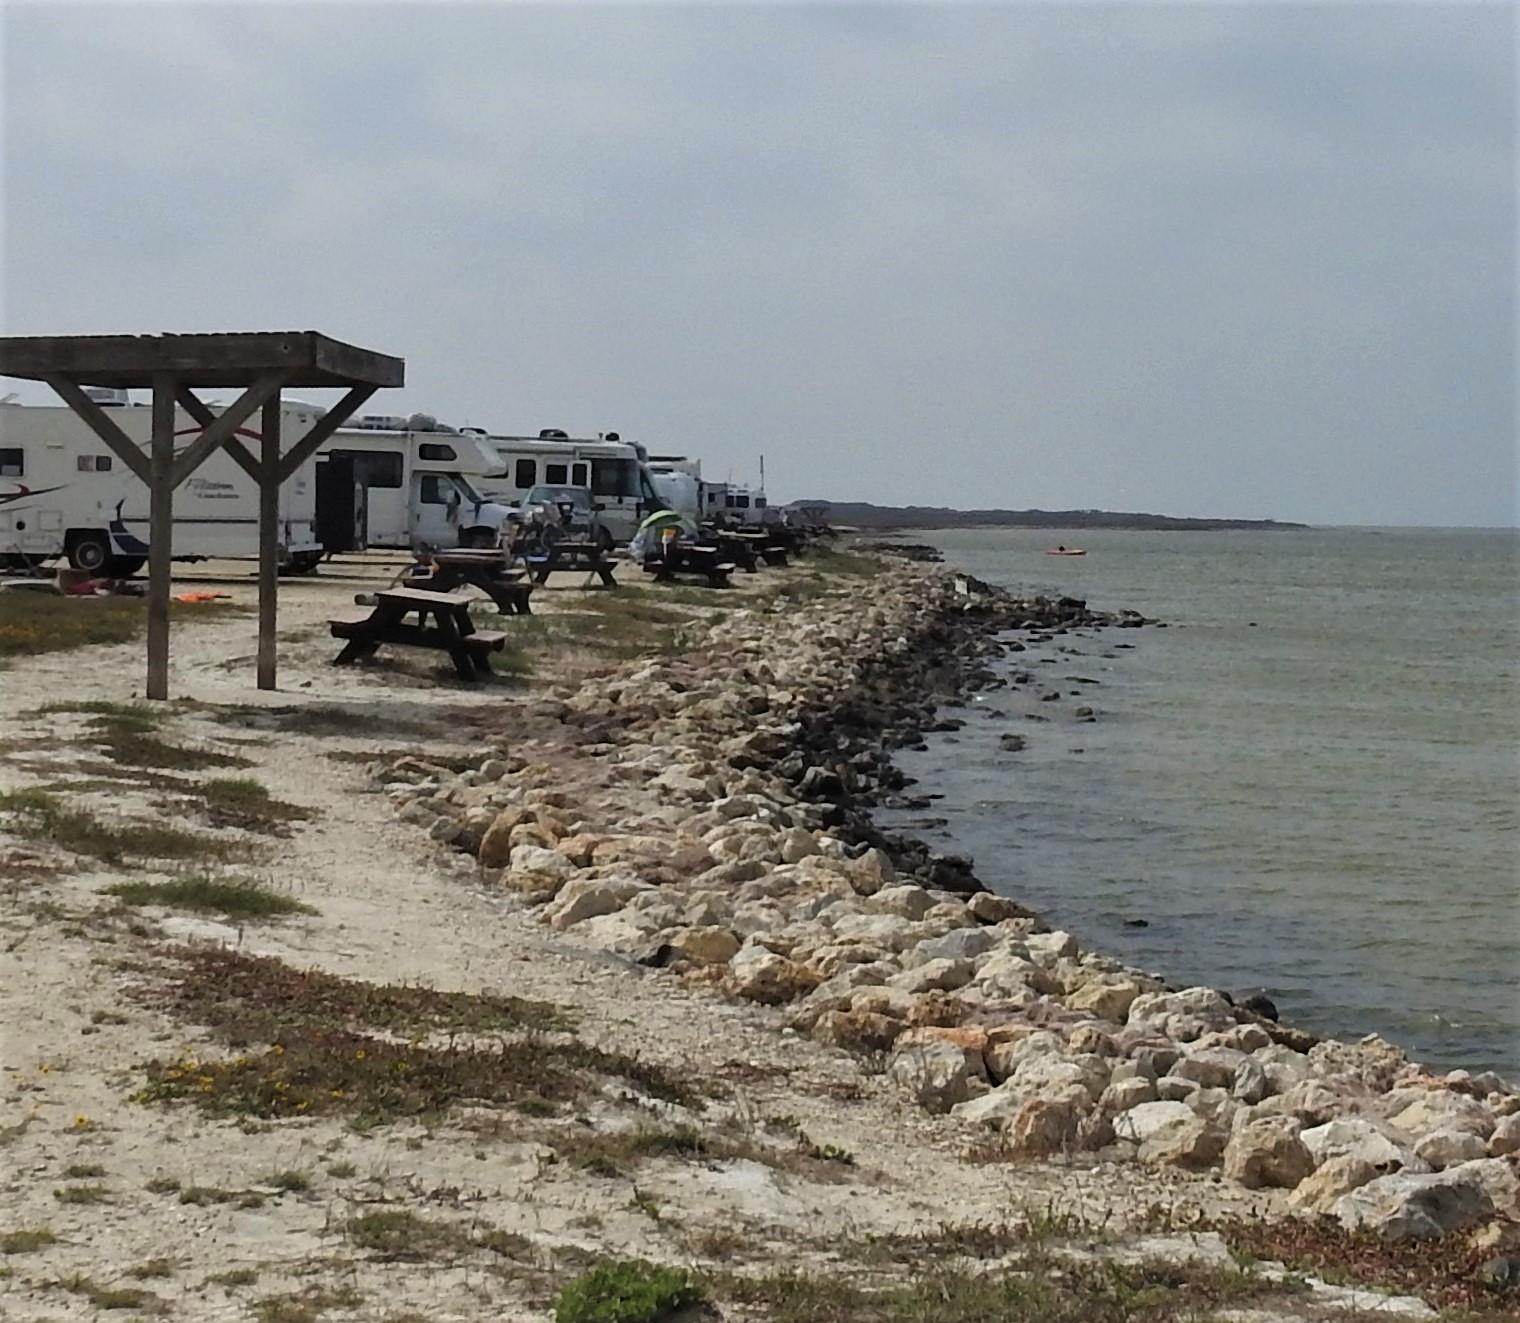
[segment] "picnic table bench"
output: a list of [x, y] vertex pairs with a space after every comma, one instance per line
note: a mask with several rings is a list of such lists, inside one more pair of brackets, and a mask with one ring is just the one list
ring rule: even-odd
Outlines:
[[731, 562], [723, 561], [718, 546], [710, 544], [667, 542], [646, 557], [644, 571], [653, 573], [657, 582], [673, 582], [677, 574], [701, 575], [712, 587], [727, 587], [735, 565]]
[[702, 536], [716, 546], [724, 558], [748, 573], [755, 573], [757, 569], [757, 556], [762, 550], [764, 535], [751, 534], [727, 529], [702, 529]]
[[548, 545], [542, 554], [525, 556], [534, 584], [540, 585], [545, 583], [550, 573], [559, 570], [583, 569], [596, 573], [605, 587], [618, 587], [614, 574], [618, 558], [608, 554], [601, 543], [588, 540], [562, 540]]
[[[490, 672], [489, 653], [502, 649], [507, 635], [497, 631], [477, 631], [469, 614], [469, 596], [459, 592], [438, 592], [416, 588], [394, 588], [375, 593], [375, 604], [367, 617], [332, 619], [328, 621], [333, 637], [348, 640], [333, 664], [346, 665], [374, 654], [381, 644], [430, 648], [448, 652], [460, 677], [469, 680]], [[406, 617], [416, 614], [417, 623], [409, 623]]]
[[489, 596], [502, 614], [531, 614], [530, 599], [535, 583], [523, 581], [526, 571], [510, 567], [508, 555], [501, 550], [479, 549], [454, 549], [432, 553], [433, 575], [425, 584], [432, 591], [449, 592], [468, 586], [478, 588]]

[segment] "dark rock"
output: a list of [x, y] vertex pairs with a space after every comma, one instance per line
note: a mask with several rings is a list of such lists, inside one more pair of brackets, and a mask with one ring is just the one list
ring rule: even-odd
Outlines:
[[1278, 1009], [1270, 997], [1263, 991], [1240, 994], [1230, 999], [1238, 1008], [1274, 1022], [1279, 1019]]
[[1149, 928], [1149, 920], [1142, 918], [1132, 918], [1124, 920], [1124, 926], [1132, 928]]
[[1484, 1261], [1477, 1269], [1474, 1275], [1478, 1282], [1489, 1289], [1506, 1293], [1520, 1292], [1520, 1255], [1495, 1255]]

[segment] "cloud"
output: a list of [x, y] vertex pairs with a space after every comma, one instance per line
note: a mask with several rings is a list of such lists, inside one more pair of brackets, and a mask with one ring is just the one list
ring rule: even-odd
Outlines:
[[1350, 522], [1514, 522], [1514, 16], [1498, 7], [336, 7], [7, 8], [5, 13], [5, 319], [9, 331], [310, 326], [408, 357], [410, 387], [394, 404], [509, 430], [614, 428], [739, 475], [764, 451], [776, 493], [964, 504], [1115, 506]]

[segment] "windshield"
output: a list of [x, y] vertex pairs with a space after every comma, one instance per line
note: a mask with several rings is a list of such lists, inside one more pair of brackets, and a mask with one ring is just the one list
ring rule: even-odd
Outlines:
[[541, 485], [531, 488], [525, 499], [525, 504], [558, 504], [568, 502], [580, 507], [589, 508], [592, 503], [591, 494], [587, 489], [573, 486], [547, 485]]
[[472, 486], [466, 478], [461, 475], [455, 474], [452, 480], [461, 494], [463, 500], [473, 504], [480, 504], [486, 499]]

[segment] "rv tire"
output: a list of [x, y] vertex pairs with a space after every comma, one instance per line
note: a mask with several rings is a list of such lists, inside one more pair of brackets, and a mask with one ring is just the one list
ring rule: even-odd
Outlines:
[[463, 548], [474, 549], [491, 549], [497, 545], [497, 532], [487, 527], [477, 527], [466, 530], [461, 537], [460, 544]]
[[108, 558], [106, 568], [108, 574], [114, 578], [128, 578], [140, 572], [146, 564], [146, 557], [113, 555]]
[[281, 573], [287, 575], [309, 575], [316, 572], [325, 553], [319, 552], [294, 553], [285, 564], [279, 567]]
[[66, 553], [70, 566], [75, 569], [89, 573], [96, 573], [106, 570], [113, 555], [108, 535], [103, 532], [85, 532], [72, 535], [67, 542]]

